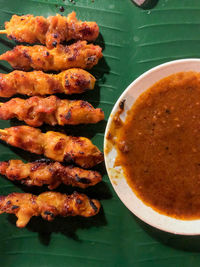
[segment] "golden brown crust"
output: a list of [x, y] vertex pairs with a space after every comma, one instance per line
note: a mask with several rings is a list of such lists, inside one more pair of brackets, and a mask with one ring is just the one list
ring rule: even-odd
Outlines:
[[44, 17], [40, 16], [35, 17], [32, 15], [22, 15], [24, 16], [13, 15], [10, 21], [6, 22], [5, 21], [5, 26], [7, 37], [14, 40], [18, 42], [23, 42], [34, 43], [39, 42], [43, 44], [45, 43], [45, 35], [48, 30], [48, 23], [46, 19]]
[[60, 125], [67, 125], [65, 124], [74, 125], [81, 124], [96, 123], [104, 119], [104, 112], [100, 109], [95, 109], [92, 105], [85, 101], [81, 100], [61, 100], [55, 96], [45, 97], [47, 98], [35, 96], [25, 100], [18, 98], [14, 98], [9, 101], [5, 103], [1, 103], [0, 108], [0, 119], [7, 120], [15, 117], [20, 120], [25, 122], [29, 125], [34, 127], [38, 127], [45, 123], [53, 126], [57, 124]]
[[36, 196], [31, 194], [25, 193], [13, 193], [6, 196], [0, 196], [0, 214], [4, 213], [8, 213], [15, 214], [18, 219], [16, 223], [16, 226], [21, 228], [26, 226], [30, 220], [34, 216], [42, 216], [42, 218], [46, 220], [51, 221], [57, 216], [64, 216], [62, 217], [71, 216], [77, 216], [90, 217], [95, 215], [99, 212], [100, 206], [100, 201], [93, 199], [89, 199], [86, 195], [82, 194], [74, 193], [71, 195], [67, 195], [55, 192], [46, 192]]
[[64, 134], [57, 132], [50, 131], [43, 133], [38, 129], [28, 126], [17, 126], [15, 127], [11, 127], [0, 131], [0, 139], [4, 141], [13, 146], [21, 148], [37, 154], [43, 154], [47, 157], [56, 161], [65, 162], [73, 162], [84, 168], [90, 168], [103, 161], [103, 155], [96, 146], [92, 144], [90, 140], [84, 137], [78, 137], [68, 136]]
[[46, 45], [49, 48], [53, 48], [58, 44], [64, 41], [75, 40], [81, 40], [94, 41], [98, 37], [99, 33], [99, 28], [96, 22], [86, 22], [78, 21], [76, 17], [76, 13], [72, 12], [66, 17], [62, 16], [58, 14], [55, 16], [49, 16], [47, 19], [41, 16], [25, 15], [21, 16], [13, 15], [10, 21], [5, 23], [6, 33], [9, 39], [12, 39], [18, 42], [36, 43], [39, 42]]
[[0, 97], [10, 97], [16, 94], [22, 94], [30, 96], [41, 95], [45, 95], [58, 93], [73, 94], [77, 94], [85, 92], [87, 90], [92, 90], [94, 87], [96, 79], [91, 74], [84, 70], [76, 68], [73, 68], [68, 70], [60, 72], [59, 74], [48, 74], [41, 71], [36, 71], [28, 72], [20, 71], [16, 70], [10, 73], [6, 74], [0, 74]]
[[71, 45], [65, 46], [59, 45], [52, 49], [48, 49], [47, 47], [39, 45], [31, 46], [16, 46], [13, 50], [5, 52], [4, 54], [0, 55], [0, 60], [4, 60], [9, 62], [13, 68], [27, 71], [33, 69], [37, 70], [52, 71], [50, 70], [57, 71], [64, 70], [72, 68], [77, 68], [90, 69], [97, 64], [99, 60], [102, 56], [102, 51], [101, 47], [97, 45], [89, 44], [85, 41], [79, 41]]
[[29, 163], [24, 163], [20, 160], [10, 160], [7, 162], [0, 162], [0, 173], [5, 176], [10, 180], [15, 181], [19, 181], [23, 184], [30, 186], [39, 186], [48, 185], [48, 189], [54, 189], [60, 185], [61, 183], [82, 188], [86, 188], [90, 186], [94, 186], [96, 184], [101, 181], [102, 177], [98, 172], [89, 170], [85, 170], [77, 167], [71, 166], [64, 166], [57, 162], [50, 162], [47, 160], [40, 160], [35, 162]]

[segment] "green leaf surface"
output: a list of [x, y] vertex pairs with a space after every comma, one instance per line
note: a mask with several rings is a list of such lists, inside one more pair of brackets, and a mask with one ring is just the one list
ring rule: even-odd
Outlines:
[[[129, 0], [76, 0], [72, 1], [64, 0], [0, 0], [0, 24], [3, 30], [4, 22], [14, 14], [53, 15], [60, 12], [59, 7], [64, 6], [65, 10], [63, 16], [75, 9], [79, 18], [83, 20], [95, 20], [99, 24], [101, 35], [97, 41], [104, 49], [104, 58], [92, 71], [98, 80], [98, 84], [93, 92], [89, 92], [80, 97], [91, 102], [95, 106], [99, 106], [105, 111], [106, 121], [94, 126], [63, 128], [67, 133], [86, 136], [92, 138], [93, 142], [103, 151], [103, 138], [107, 119], [114, 104], [120, 95], [129, 84], [133, 80], [145, 71], [161, 63], [176, 59], [200, 56], [200, 0], [159, 0], [158, 4], [152, 9], [141, 9], [137, 7]], [[104, 174], [102, 183], [85, 191], [88, 195], [100, 199], [103, 207], [99, 215], [90, 219], [80, 218], [59, 218], [50, 223], [34, 217], [25, 229], [17, 229], [15, 225], [16, 217], [4, 214], [0, 216], [0, 266], [4, 267], [51, 266], [134, 266], [143, 267], [160, 266], [164, 267], [173, 266], [200, 266], [200, 237], [191, 237], [177, 236], [159, 231], [145, 224], [138, 219], [122, 204], [113, 190], [103, 164], [97, 168]], [[36, 159], [29, 153], [0, 143], [0, 160], [7, 160], [13, 158], [21, 158], [25, 160]], [[31, 190], [0, 177], [0, 194], [6, 195], [14, 191], [39, 193], [47, 188]], [[15, 43], [0, 35], [0, 49], [1, 53], [13, 47]], [[0, 121], [0, 129], [19, 123], [14, 120], [8, 122]], [[12, 70], [7, 63], [0, 63], [0, 72], [6, 72]], [[60, 186], [59, 192], [71, 193], [73, 189]]]

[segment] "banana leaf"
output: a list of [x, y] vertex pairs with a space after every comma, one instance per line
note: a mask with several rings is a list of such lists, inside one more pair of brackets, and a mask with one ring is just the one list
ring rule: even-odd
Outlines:
[[[105, 111], [106, 120], [95, 125], [56, 128], [59, 130], [64, 130], [70, 134], [88, 136], [102, 151], [105, 126], [111, 110], [118, 97], [132, 81], [145, 71], [159, 64], [176, 59], [200, 56], [200, 0], [160, 0], [156, 3], [139, 8], [130, 0], [13, 0], [0, 0], [0, 21], [1, 29], [4, 29], [4, 22], [10, 19], [13, 14], [30, 14], [47, 16], [59, 13], [65, 15], [74, 10], [79, 18], [83, 20], [94, 20], [99, 24], [101, 33], [96, 43], [102, 46], [104, 57], [98, 65], [91, 71], [97, 77], [97, 84], [95, 90], [77, 97], [91, 102], [95, 107], [100, 107]], [[100, 200], [103, 207], [97, 217], [87, 218], [58, 218], [51, 222], [44, 221], [40, 218], [32, 218], [26, 228], [18, 229], [15, 225], [16, 220], [15, 216], [4, 214], [0, 216], [0, 266], [4, 267], [61, 266], [136, 266], [140, 267], [163, 266], [200, 266], [200, 237], [191, 237], [177, 236], [159, 231], [147, 225], [135, 217], [121, 202], [113, 190], [106, 173], [105, 166], [102, 164], [96, 168], [103, 174], [103, 182], [94, 187], [78, 191], [85, 192], [89, 196]], [[19, 159], [30, 161], [39, 158], [31, 154], [0, 142], [0, 160]], [[37, 194], [47, 190], [47, 188], [28, 188], [0, 177], [0, 195], [5, 195], [14, 192], [30, 192]], [[0, 53], [13, 48], [15, 44], [4, 36], [0, 36]], [[9, 121], [0, 121], [0, 128], [3, 128], [20, 124], [16, 119]], [[11, 71], [11, 67], [6, 62], [0, 62], [0, 71], [4, 73]], [[57, 190], [64, 193], [71, 193], [73, 188], [61, 186]], [[60, 11], [60, 6], [64, 6], [64, 13]], [[45, 126], [44, 131], [52, 128]]]

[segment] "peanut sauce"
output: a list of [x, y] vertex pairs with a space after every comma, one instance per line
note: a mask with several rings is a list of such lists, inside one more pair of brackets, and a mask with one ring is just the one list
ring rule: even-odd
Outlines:
[[156, 83], [139, 97], [128, 113], [123, 126], [118, 129], [117, 143], [118, 154], [116, 162], [121, 165], [128, 183], [137, 196], [146, 204], [162, 214], [185, 220], [200, 219], [200, 73], [192, 72], [180, 72], [165, 78]]

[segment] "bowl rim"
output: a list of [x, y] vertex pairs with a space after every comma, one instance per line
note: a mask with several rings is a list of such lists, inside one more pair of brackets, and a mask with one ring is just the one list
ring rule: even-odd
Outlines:
[[[137, 197], [133, 191], [132, 192], [136, 197], [139, 200], [147, 207], [151, 209], [160, 216], [169, 218], [173, 221], [182, 222], [191, 224], [194, 223], [198, 223], [199, 231], [189, 231], [177, 230], [168, 229], [167, 227], [158, 225], [157, 223], [153, 223], [150, 219], [145, 218], [142, 214], [135, 212], [131, 209], [130, 205], [125, 202], [117, 187], [117, 186], [111, 177], [111, 173], [108, 159], [109, 155], [106, 151], [106, 149], [108, 142], [106, 137], [111, 127], [113, 118], [116, 113], [119, 109], [119, 103], [125, 98], [127, 94], [133, 87], [144, 79], [149, 75], [157, 71], [161, 71], [165, 70], [165, 68], [169, 67], [173, 67], [180, 64], [186, 64], [190, 63], [194, 64], [198, 64], [199, 68], [199, 71], [193, 70], [186, 70], [184, 71], [193, 71], [200, 72], [200, 58], [189, 58], [183, 59], [173, 60], [156, 66], [148, 70], [142, 74], [132, 82], [128, 86], [119, 97], [111, 111], [107, 124], [104, 136], [104, 150], [105, 164], [109, 179], [115, 191], [119, 198], [123, 203], [133, 214], [144, 222], [160, 230], [171, 233], [181, 235], [200, 235], [200, 218], [195, 220], [184, 220], [176, 219], [172, 217], [162, 214], [154, 210], [149, 206], [145, 204], [142, 200]], [[179, 70], [163, 76], [166, 77], [174, 73], [183, 72], [184, 70]], [[158, 81], [163, 78], [159, 78], [151, 84], [153, 85]], [[140, 95], [150, 87], [150, 86], [141, 91]], [[124, 181], [126, 181], [125, 176], [121, 172]], [[128, 187], [132, 190], [129, 184]], [[135, 98], [137, 99], [139, 97], [139, 96]], [[133, 105], [135, 101], [131, 104]]]

